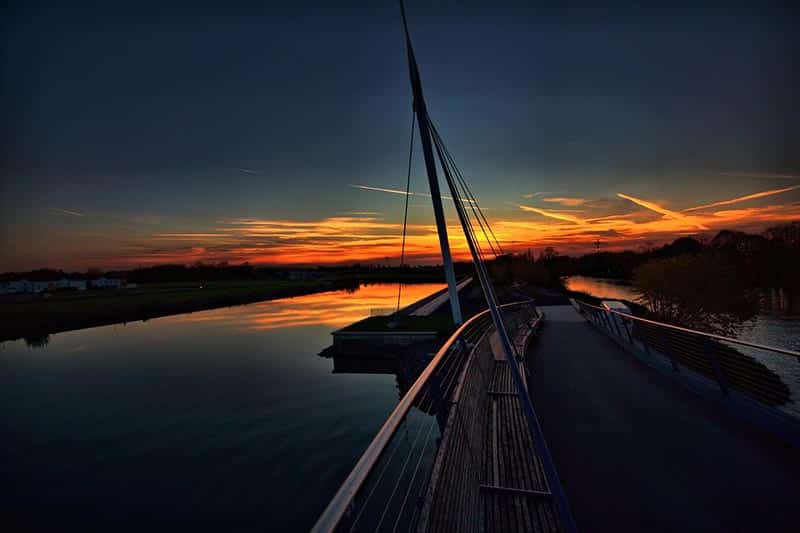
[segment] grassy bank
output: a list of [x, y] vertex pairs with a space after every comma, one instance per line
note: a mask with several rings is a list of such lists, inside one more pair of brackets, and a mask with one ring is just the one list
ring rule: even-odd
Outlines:
[[427, 316], [415, 316], [401, 315], [399, 318], [395, 316], [373, 316], [354, 323], [344, 328], [343, 331], [395, 331], [399, 332], [416, 331], [436, 331], [440, 336], [445, 337], [455, 329], [451, 316], [448, 314], [438, 313]]
[[147, 319], [189, 312], [325, 291], [353, 286], [352, 280], [320, 280], [301, 281], [279, 280], [239, 281], [221, 281], [202, 284], [186, 282], [144, 285], [135, 289], [55, 293], [46, 298], [41, 295], [24, 295], [0, 300], [0, 341], [29, 337], [37, 337], [64, 331]]

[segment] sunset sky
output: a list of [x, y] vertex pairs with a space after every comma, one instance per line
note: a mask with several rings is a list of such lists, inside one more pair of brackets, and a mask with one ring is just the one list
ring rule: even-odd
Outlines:
[[[3, 140], [0, 174], [0, 271], [50, 267], [70, 269], [130, 267], [168, 262], [218, 261], [305, 265], [362, 261], [398, 264], [411, 117], [410, 87], [398, 7], [389, 0], [330, 8], [328, 3], [110, 3], [104, 8], [65, 9], [38, 2], [11, 2], [1, 23], [0, 128]], [[797, 70], [800, 19], [787, 8], [693, 9], [616, 7], [566, 10], [532, 7], [527, 3], [428, 2], [409, 0], [406, 5], [430, 114], [484, 209], [501, 243], [510, 251], [554, 247], [561, 253], [585, 253], [599, 238], [604, 249], [639, 249], [689, 234], [709, 238], [722, 228], [756, 231], [800, 217], [800, 80]], [[408, 256], [415, 263], [438, 263], [438, 246], [420, 148], [416, 146], [410, 198]], [[447, 208], [454, 255], [467, 258], [452, 207]]]

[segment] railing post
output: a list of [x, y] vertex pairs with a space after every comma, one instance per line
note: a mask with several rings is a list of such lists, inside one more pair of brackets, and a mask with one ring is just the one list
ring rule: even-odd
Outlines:
[[642, 328], [643, 333], [644, 333], [641, 337], [641, 341], [644, 348], [645, 352], [648, 357], [651, 357], [651, 352], [650, 352], [647, 340], [647, 334], [644, 330], [644, 328]]
[[672, 352], [671, 345], [668, 335], [666, 331], [662, 332], [665, 347], [665, 351], [672, 364], [673, 368], [675, 372], [679, 372], [679, 367], [677, 362]]
[[617, 337], [619, 337], [619, 340], [622, 340], [622, 333], [619, 329], [619, 320], [617, 320], [617, 315], [616, 315], [610, 311], [606, 311], [608, 314], [608, 319], [614, 321], [614, 328], [617, 332]]
[[633, 347], [634, 345], [631, 333], [627, 325], [624, 316], [622, 319], [621, 318], [623, 327], [624, 328], [628, 338], [629, 342]]
[[704, 339], [704, 351], [712, 366], [714, 373], [723, 396], [729, 396], [729, 391], [726, 382], [724, 373], [714, 352], [712, 342], [710, 338], [706, 337]]
[[605, 311], [604, 309], [600, 311], [604, 323], [604, 327], [609, 333], [613, 333], [612, 330], [609, 318], [607, 315], [606, 309]]

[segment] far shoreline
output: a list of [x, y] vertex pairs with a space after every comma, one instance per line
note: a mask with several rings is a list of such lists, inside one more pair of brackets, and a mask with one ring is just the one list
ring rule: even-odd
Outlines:
[[[130, 322], [142, 321], [181, 314], [337, 290], [356, 289], [363, 283], [398, 283], [394, 281], [354, 278], [330, 278], [298, 281], [282, 280], [256, 281], [227, 281], [187, 285], [177, 287], [166, 284], [145, 285], [133, 290], [126, 289], [95, 291], [84, 293], [56, 293], [47, 298], [40, 297], [0, 301], [0, 342], [13, 341], [25, 338], [37, 338], [63, 332]], [[429, 283], [429, 279], [408, 280], [403, 278], [402, 283]]]

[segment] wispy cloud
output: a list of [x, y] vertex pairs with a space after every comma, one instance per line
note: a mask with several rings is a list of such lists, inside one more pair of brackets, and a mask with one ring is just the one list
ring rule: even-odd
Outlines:
[[[426, 193], [409, 191], [407, 194], [406, 191], [391, 188], [379, 187], [357, 184], [349, 184], [350, 187], [358, 189], [402, 195], [426, 197], [431, 198], [430, 194]], [[441, 195], [442, 199], [452, 200], [452, 197], [445, 195]], [[464, 201], [470, 203], [475, 203], [470, 200], [465, 198]]]
[[552, 191], [548, 192], [540, 191], [541, 192], [536, 192], [524, 194], [522, 196], [526, 199], [530, 199], [535, 198], [540, 196], [549, 195], [564, 194], [564, 191]]
[[583, 224], [585, 221], [573, 215], [558, 211], [548, 210], [525, 205], [518, 205], [519, 208], [524, 211], [533, 212], [549, 218], [570, 222], [576, 224]]
[[343, 215], [358, 216], [378, 216], [382, 214], [382, 213], [374, 211], [347, 211], [342, 213]]
[[221, 233], [158, 233], [152, 235], [153, 239], [162, 240], [197, 240], [216, 239], [230, 237], [233, 235]]
[[237, 168], [235, 169], [243, 173], [250, 174], [259, 174], [259, 172], [255, 170], [244, 168]]
[[380, 187], [371, 186], [358, 184], [349, 184], [350, 187], [358, 189], [365, 190], [394, 194], [414, 196], [431, 196], [424, 193], [407, 192], [402, 190]]
[[561, 205], [570, 207], [583, 205], [587, 203], [587, 200], [584, 198], [562, 197], [547, 197], [542, 199], [543, 202], [556, 203]]
[[687, 223], [699, 229], [708, 229], [708, 227], [694, 217], [685, 215], [681, 213], [667, 209], [654, 202], [634, 197], [621, 193], [617, 193], [618, 197], [625, 199], [645, 208], [660, 214], [668, 218]]
[[670, 210], [659, 205], [654, 202], [634, 197], [621, 193], [617, 193], [618, 197], [632, 202], [640, 206], [658, 213], [670, 218], [681, 220], [686, 217], [680, 213]]
[[623, 214], [614, 214], [601, 217], [584, 219], [584, 221], [588, 223], [593, 222], [597, 222], [611, 220], [625, 219], [633, 217], [633, 214], [629, 213]]
[[[138, 265], [208, 261], [249, 262], [254, 264], [303, 265], [379, 262], [383, 264], [398, 262], [403, 220], [386, 221], [378, 217], [350, 215], [296, 220], [282, 219], [234, 218], [214, 221], [212, 225], [189, 231], [176, 227], [171, 230], [124, 236], [113, 230], [99, 230], [90, 238], [82, 237], [81, 242], [102, 243], [103, 249], [97, 248], [74, 255], [74, 249], [59, 242], [47, 248], [47, 258], [63, 255], [58, 265], [71, 267], [69, 260], [81, 268], [91, 265], [123, 268]], [[493, 219], [492, 228], [505, 249], [514, 251], [553, 246], [563, 253], [583, 253], [592, 249], [592, 242], [601, 237], [607, 250], [632, 249], [646, 242], [656, 244], [669, 241], [683, 234], [696, 234], [699, 226], [715, 230], [726, 228], [759, 231], [770, 225], [800, 219], [800, 203], [780, 204], [684, 214], [682, 218], [674, 218], [633, 206], [633, 212], [619, 212], [591, 218], [581, 218], [569, 212], [544, 209], [514, 203], [514, 214]], [[407, 226], [406, 255], [412, 263], [441, 262], [436, 225], [416, 222]], [[459, 226], [451, 219], [448, 229], [453, 256], [461, 261], [469, 258], [469, 252]], [[638, 199], [666, 210], [652, 201]]]
[[59, 208], [52, 208], [53, 211], [69, 215], [78, 217], [82, 217], [86, 215], [85, 214], [80, 212]]
[[726, 200], [715, 202], [694, 207], [684, 210], [684, 212], [688, 212], [721, 206], [729, 205], [751, 200], [789, 192], [800, 188], [800, 185], [796, 185], [789, 187], [759, 192]]

